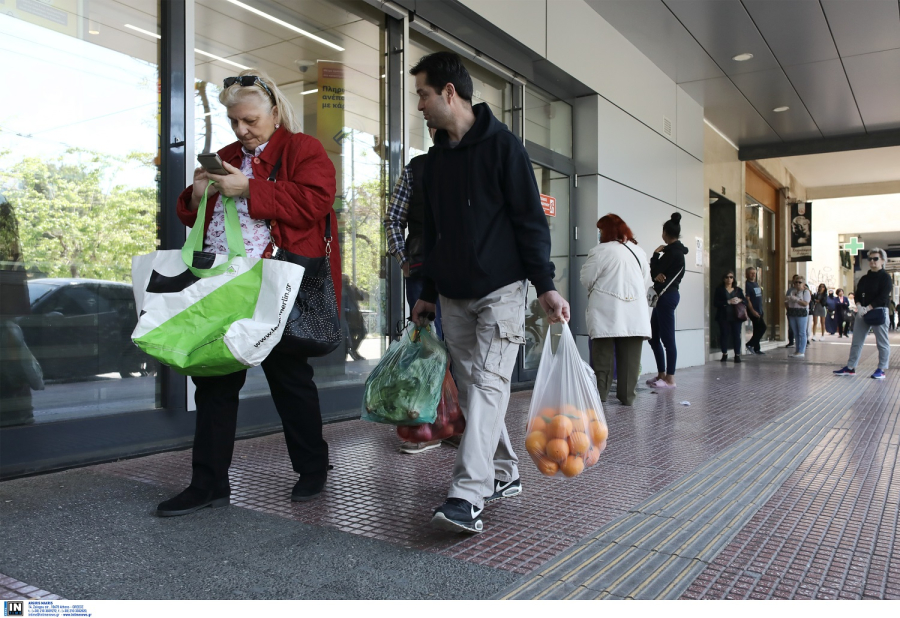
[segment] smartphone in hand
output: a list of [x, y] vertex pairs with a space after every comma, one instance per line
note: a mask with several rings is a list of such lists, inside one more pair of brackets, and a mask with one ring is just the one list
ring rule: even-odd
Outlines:
[[198, 160], [200, 164], [207, 172], [218, 175], [227, 175], [229, 172], [225, 169], [221, 159], [217, 153], [198, 154]]

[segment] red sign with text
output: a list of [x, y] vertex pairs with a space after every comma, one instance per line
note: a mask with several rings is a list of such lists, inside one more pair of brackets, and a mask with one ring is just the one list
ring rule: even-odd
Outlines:
[[541, 194], [540, 196], [542, 205], [545, 215], [555, 217], [556, 215], [556, 198], [547, 195]]

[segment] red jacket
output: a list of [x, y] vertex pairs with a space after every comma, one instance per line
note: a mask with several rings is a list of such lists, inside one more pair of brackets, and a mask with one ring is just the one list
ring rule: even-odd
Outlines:
[[[333, 208], [336, 188], [335, 169], [322, 145], [317, 139], [302, 133], [292, 134], [281, 127], [274, 132], [262, 154], [251, 162], [255, 178], [249, 180], [250, 196], [248, 200], [249, 213], [252, 218], [270, 220], [272, 237], [275, 245], [296, 254], [308, 257], [319, 257], [325, 254], [325, 215], [331, 216], [331, 270], [338, 303], [341, 308], [341, 287], [342, 279], [337, 220]], [[179, 196], [176, 213], [186, 226], [193, 227], [197, 218], [197, 212], [188, 210], [194, 187], [188, 186]], [[217, 152], [223, 161], [240, 169], [242, 157], [240, 142], [235, 142]], [[274, 183], [266, 180], [280, 157], [282, 164]], [[205, 217], [204, 238], [208, 230], [214, 208], [208, 204]], [[271, 258], [271, 248], [267, 248], [263, 257]]]

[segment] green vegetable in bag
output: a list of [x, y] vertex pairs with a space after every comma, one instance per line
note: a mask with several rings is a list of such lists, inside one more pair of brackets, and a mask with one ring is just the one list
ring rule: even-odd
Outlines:
[[393, 342], [379, 363], [369, 376], [366, 382], [361, 419], [370, 421], [398, 425], [410, 425], [434, 422], [441, 397], [441, 390], [448, 359], [445, 345], [435, 337], [430, 327], [422, 328], [411, 324], [404, 332], [399, 341]]

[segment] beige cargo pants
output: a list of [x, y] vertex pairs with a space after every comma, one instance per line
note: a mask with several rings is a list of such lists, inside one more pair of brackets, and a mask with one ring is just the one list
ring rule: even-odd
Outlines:
[[484, 498], [493, 494], [495, 479], [506, 482], [518, 478], [517, 460], [504, 422], [510, 395], [510, 381], [520, 346], [524, 344], [524, 315], [527, 284], [523, 281], [505, 286], [480, 299], [463, 301], [440, 296], [444, 338], [452, 360], [461, 409], [467, 423], [456, 458], [448, 497], [461, 498], [480, 508], [484, 506]]

